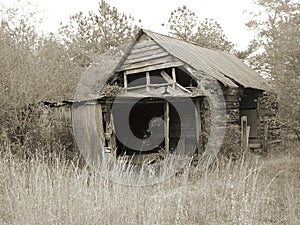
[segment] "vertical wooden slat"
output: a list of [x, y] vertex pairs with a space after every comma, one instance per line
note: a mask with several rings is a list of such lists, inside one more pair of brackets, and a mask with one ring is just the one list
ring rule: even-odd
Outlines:
[[146, 72], [146, 91], [149, 92], [150, 78], [150, 72]]
[[173, 84], [173, 89], [175, 89], [176, 85], [176, 69], [174, 68], [172, 68], [172, 72]]
[[114, 125], [114, 120], [112, 111], [110, 109], [110, 115], [111, 131], [111, 143], [112, 153], [115, 157], [117, 156], [116, 147], [116, 135]]
[[111, 151], [112, 154], [116, 156], [116, 139], [114, 127], [113, 115], [111, 110], [111, 106], [108, 106], [107, 109], [107, 114], [106, 112], [107, 117], [106, 126], [106, 132], [108, 135], [108, 146]]
[[198, 99], [196, 99], [195, 102], [195, 116], [196, 128], [196, 132], [197, 148], [197, 154], [201, 153], [200, 152], [200, 148], [199, 150], [200, 147], [201, 139], [201, 125], [200, 108], [200, 103]]
[[268, 121], [266, 116], [265, 116], [263, 121], [264, 123], [263, 138], [263, 151], [267, 152], [267, 149], [268, 145], [267, 147], [268, 143], [267, 145], [268, 137]]
[[127, 92], [127, 88], [128, 84], [126, 71], [124, 71], [124, 91]]
[[247, 146], [248, 148], [247, 144], [248, 140], [247, 142], [247, 118], [246, 116], [242, 116], [241, 119], [241, 145], [243, 150], [247, 150]]
[[101, 104], [97, 104], [96, 107], [97, 111], [96, 109], [96, 114], [97, 130], [100, 137], [100, 139], [103, 145], [105, 145], [105, 139], [104, 132], [103, 121], [102, 106]]
[[169, 120], [170, 122], [169, 113], [169, 104], [170, 103], [166, 102], [164, 104], [164, 126], [165, 130], [164, 128], [165, 142], [165, 151], [168, 153], [170, 149], [169, 144]]

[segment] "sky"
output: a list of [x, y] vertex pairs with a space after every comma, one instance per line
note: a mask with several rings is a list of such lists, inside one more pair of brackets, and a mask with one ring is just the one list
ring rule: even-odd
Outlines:
[[[220, 23], [228, 39], [235, 44], [238, 49], [245, 49], [249, 43], [254, 37], [254, 33], [248, 30], [245, 24], [250, 18], [249, 12], [256, 12], [260, 9], [253, 3], [253, 0], [149, 0], [106, 0], [106, 2], [115, 7], [121, 12], [127, 14], [131, 14], [137, 21], [140, 19], [141, 23], [136, 24], [142, 27], [157, 32], [167, 34], [167, 29], [160, 24], [167, 22], [170, 15], [171, 11], [183, 5], [194, 11], [200, 20], [204, 20], [204, 18], [211, 18]], [[59, 26], [60, 22], [66, 23], [69, 19], [70, 15], [74, 14], [80, 11], [87, 12], [92, 10], [96, 12], [99, 0], [24, 0], [0, 0], [0, 4], [7, 6], [17, 5], [19, 1], [25, 3], [29, 2], [30, 7], [32, 11], [39, 11], [43, 19], [40, 29], [45, 32], [55, 32]]]

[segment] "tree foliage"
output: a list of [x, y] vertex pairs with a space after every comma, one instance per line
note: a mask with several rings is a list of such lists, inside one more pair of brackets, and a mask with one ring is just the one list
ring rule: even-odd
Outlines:
[[204, 47], [210, 48], [217, 49], [229, 52], [233, 50], [234, 45], [229, 41], [227, 39], [221, 26], [218, 22], [211, 19], [206, 19], [200, 23], [196, 14], [185, 6], [182, 6], [172, 11], [170, 17], [168, 21], [168, 25], [171, 35], [182, 40], [191, 42], [195, 43]]
[[99, 54], [104, 52], [114, 46], [117, 46], [132, 40], [136, 34], [138, 29], [136, 25], [134, 25], [134, 18], [119, 12], [116, 8], [111, 6], [103, 0], [99, 4], [98, 8], [96, 12], [91, 11], [86, 14], [80, 12], [70, 17], [70, 23], [60, 28], [60, 32], [64, 42], [67, 46], [71, 57], [82, 66], [88, 66]]
[[220, 24], [217, 22], [211, 19], [205, 19], [205, 20], [201, 22], [195, 35], [194, 36], [195, 42], [200, 45], [203, 46], [215, 49], [217, 49], [229, 52], [233, 49], [234, 45], [229, 41], [228, 41]]
[[262, 7], [264, 10], [263, 16], [256, 15], [256, 17], [247, 25], [258, 33], [258, 39], [260, 46], [263, 50], [262, 53], [255, 55], [250, 62], [259, 72], [267, 74], [274, 86], [274, 88], [278, 94], [280, 106], [280, 117], [283, 124], [300, 135], [300, 68], [299, 64], [300, 58], [300, 47], [299, 43], [300, 37], [300, 4], [292, 0], [256, 0], [255, 2]]
[[168, 25], [170, 30], [170, 34], [176, 37], [185, 41], [192, 41], [194, 40], [194, 36], [196, 29], [198, 19], [195, 13], [189, 9], [184, 5], [182, 7], [178, 7], [177, 9], [172, 11], [170, 17], [168, 21]]
[[44, 35], [36, 31], [39, 21], [33, 21], [31, 12], [25, 8], [21, 12], [22, 4], [14, 8], [0, 9], [2, 16], [0, 26], [0, 100], [2, 104], [0, 111], [0, 136], [8, 136], [16, 143], [23, 144], [29, 137], [29, 132], [34, 136], [37, 128], [30, 118], [33, 114], [33, 105], [46, 100], [57, 102], [64, 100], [73, 98], [74, 92], [81, 77], [87, 66], [99, 55], [112, 47], [120, 44], [132, 38], [137, 28], [131, 24], [132, 18], [120, 13], [102, 0], [97, 13], [90, 12], [87, 16], [80, 12], [74, 16], [70, 18], [70, 24], [61, 28], [59, 35], [50, 34]]

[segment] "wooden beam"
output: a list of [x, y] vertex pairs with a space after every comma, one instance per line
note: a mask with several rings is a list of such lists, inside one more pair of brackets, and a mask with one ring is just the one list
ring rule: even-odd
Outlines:
[[116, 156], [116, 139], [114, 127], [113, 114], [112, 115], [111, 105], [109, 105], [107, 109], [106, 118], [106, 133], [107, 137], [106, 138], [108, 142], [108, 147], [113, 155]]
[[173, 66], [172, 71], [173, 85], [173, 89], [175, 89], [176, 83], [177, 82], [176, 79], [176, 70]]
[[173, 82], [173, 81], [169, 75], [164, 71], [160, 71], [162, 72], [160, 73], [163, 78], [164, 78], [166, 82], [172, 84]]
[[167, 154], [170, 150], [169, 141], [169, 120], [170, 122], [169, 113], [169, 104], [170, 103], [166, 102], [164, 104], [164, 126], [165, 130], [164, 128], [165, 142], [165, 151]]
[[128, 84], [126, 71], [124, 71], [124, 88], [125, 92], [127, 92], [127, 88]]
[[150, 80], [150, 72], [146, 72], [146, 91], [149, 92], [150, 88], [149, 90]]
[[241, 145], [243, 150], [247, 150], [248, 146], [247, 145], [248, 140], [247, 142], [247, 118], [246, 116], [242, 116], [241, 119]]
[[266, 116], [264, 116], [263, 123], [263, 129], [264, 127], [263, 134], [263, 151], [266, 152], [267, 152], [268, 148], [268, 142], [267, 144], [268, 140], [268, 117]]
[[103, 119], [103, 113], [102, 106], [101, 104], [97, 104], [96, 107], [96, 120], [97, 124], [96, 125], [98, 133], [100, 137], [101, 143], [102, 141], [103, 146], [105, 146], [105, 138], [104, 134]]
[[178, 83], [174, 83], [176, 84], [174, 85], [183, 91], [187, 93], [188, 93], [192, 92], [188, 90], [179, 84]]
[[117, 151], [116, 153], [117, 148], [116, 143], [116, 134], [114, 126], [114, 120], [113, 115], [111, 110], [110, 109], [111, 116], [110, 114], [111, 120], [110, 119], [112, 133], [111, 136], [111, 141], [112, 153], [116, 158], [117, 156]]

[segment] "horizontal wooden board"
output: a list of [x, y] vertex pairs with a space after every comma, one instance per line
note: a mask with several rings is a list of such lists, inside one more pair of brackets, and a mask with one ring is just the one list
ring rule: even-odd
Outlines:
[[154, 45], [157, 43], [152, 40], [141, 40], [143, 41], [138, 41], [134, 46], [134, 48], [138, 48], [145, 47], [152, 45]]
[[135, 63], [124, 65], [122, 65], [118, 71], [129, 70], [144, 67], [154, 65], [165, 63], [174, 62], [176, 62], [176, 59], [174, 57], [170, 56], [167, 56], [158, 58], [154, 59], [151, 59], [146, 61]]
[[123, 65], [127, 65], [129, 64], [141, 62], [146, 61], [152, 59], [160, 58], [166, 56], [170, 55], [166, 52], [160, 52], [162, 53], [154, 54], [150, 54], [146, 56], [132, 59], [129, 59], [125, 60], [124, 64], [123, 62]]
[[158, 45], [157, 44], [153, 45], [141, 48], [133, 48], [130, 52], [130, 54], [134, 54], [143, 52], [153, 50], [161, 49], [162, 48]]
[[146, 56], [159, 54], [164, 52], [167, 53], [164, 49], [160, 48], [158, 49], [153, 49], [146, 51], [135, 53], [130, 53], [127, 58], [126, 60], [129, 59], [134, 59], [144, 57]]
[[151, 71], [162, 69], [176, 67], [182, 66], [185, 64], [179, 61], [177, 62], [160, 63], [159, 64], [147, 66], [136, 69], [134, 69], [126, 70], [126, 74], [132, 74]]

